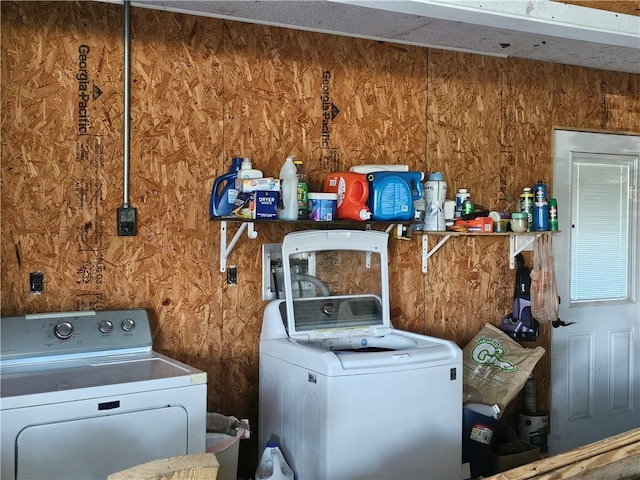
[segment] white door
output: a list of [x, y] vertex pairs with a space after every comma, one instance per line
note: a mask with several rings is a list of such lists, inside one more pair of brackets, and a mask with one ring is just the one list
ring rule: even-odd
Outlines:
[[561, 301], [559, 316], [563, 322], [573, 324], [552, 329], [551, 350], [551, 402], [549, 442], [549, 454], [556, 454], [640, 426], [640, 262], [639, 205], [638, 199], [640, 136], [632, 136], [556, 130], [554, 134], [554, 172], [553, 193], [558, 202], [559, 226], [561, 233], [553, 236], [556, 278]]

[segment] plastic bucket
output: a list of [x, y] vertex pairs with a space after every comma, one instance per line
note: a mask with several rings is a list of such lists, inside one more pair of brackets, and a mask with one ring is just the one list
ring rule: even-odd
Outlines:
[[244, 433], [243, 429], [238, 429], [238, 433], [235, 437], [220, 433], [206, 433], [206, 452], [215, 454], [219, 464], [217, 480], [237, 480], [237, 476], [239, 449], [239, 441]]
[[548, 450], [547, 438], [548, 430], [548, 415], [541, 412], [537, 412], [534, 414], [519, 414], [519, 436], [520, 440], [540, 448], [540, 453], [546, 453]]
[[234, 435], [231, 435], [221, 432], [229, 429], [236, 419], [215, 413], [207, 413], [207, 424], [206, 443], [206, 452], [215, 454], [219, 464], [217, 480], [237, 480], [238, 461], [240, 440], [249, 437], [249, 432], [242, 427], [248, 428], [248, 424], [243, 420]]

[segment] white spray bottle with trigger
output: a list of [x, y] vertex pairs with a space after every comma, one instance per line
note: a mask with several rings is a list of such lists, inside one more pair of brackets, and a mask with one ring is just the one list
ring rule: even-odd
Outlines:
[[279, 176], [280, 182], [280, 199], [278, 207], [278, 218], [284, 220], [298, 220], [298, 195], [297, 197], [298, 184], [297, 169], [294, 163], [294, 155], [289, 155], [281, 168]]

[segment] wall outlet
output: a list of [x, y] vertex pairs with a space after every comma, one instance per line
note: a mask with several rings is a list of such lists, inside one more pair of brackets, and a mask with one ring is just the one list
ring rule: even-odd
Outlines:
[[43, 272], [31, 272], [29, 275], [29, 289], [30, 293], [35, 294], [42, 294], [44, 285], [44, 279]]
[[233, 286], [237, 285], [237, 267], [235, 266], [229, 266], [227, 269], [227, 284], [229, 285], [233, 285]]

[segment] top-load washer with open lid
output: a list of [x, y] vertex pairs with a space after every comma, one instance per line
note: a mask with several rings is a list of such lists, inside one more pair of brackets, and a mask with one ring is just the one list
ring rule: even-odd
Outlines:
[[287, 234], [282, 244], [285, 298], [270, 302], [265, 309], [260, 344], [259, 440], [262, 446], [269, 440], [277, 440], [287, 460], [301, 480], [314, 479], [429, 479], [461, 479], [462, 382], [462, 352], [456, 343], [393, 328], [390, 318], [388, 279], [387, 234], [375, 231], [314, 230]]

